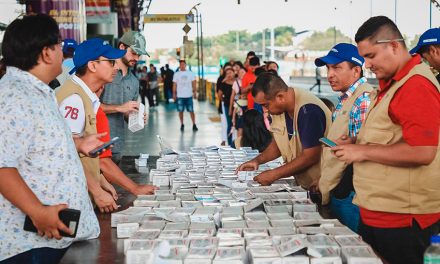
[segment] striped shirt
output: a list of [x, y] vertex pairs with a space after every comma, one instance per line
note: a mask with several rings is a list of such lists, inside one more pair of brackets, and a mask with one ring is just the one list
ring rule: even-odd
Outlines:
[[[349, 116], [348, 131], [350, 137], [355, 137], [358, 133], [366, 116], [370, 103], [369, 92], [364, 92], [356, 99], [351, 110]], [[338, 98], [338, 103], [332, 117], [333, 122], [340, 113], [344, 103], [352, 96], [357, 87], [364, 83], [368, 82], [364, 76], [352, 84], [349, 89]]]

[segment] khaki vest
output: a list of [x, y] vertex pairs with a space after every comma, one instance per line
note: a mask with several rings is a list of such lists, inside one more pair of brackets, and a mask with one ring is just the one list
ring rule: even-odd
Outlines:
[[[57, 100], [59, 105], [64, 99], [72, 95], [76, 94], [80, 96], [84, 105], [85, 113], [85, 123], [84, 136], [86, 136], [97, 133], [96, 126], [96, 115], [94, 112], [92, 104], [90, 99], [81, 87], [70, 79], [67, 79], [56, 94]], [[99, 182], [101, 178], [99, 163], [99, 157], [91, 158], [84, 155], [80, 153], [80, 159], [85, 173], [91, 176]]]
[[[354, 202], [363, 208], [374, 211], [409, 214], [424, 214], [440, 212], [440, 152], [438, 146], [435, 160], [428, 166], [404, 167], [396, 167], [377, 163], [369, 161], [354, 163], [354, 172], [353, 181], [356, 192]], [[372, 144], [391, 145], [403, 141], [401, 126], [393, 123], [388, 114], [389, 105], [394, 95], [403, 84], [411, 77], [415, 75], [420, 75], [431, 81], [439, 90], [439, 84], [426, 64], [421, 63], [416, 66], [401, 80], [394, 83], [386, 93], [379, 103], [376, 105], [378, 91], [374, 91], [371, 95], [371, 106], [363, 125], [357, 138], [357, 144]]]
[[[322, 195], [322, 203], [326, 205], [329, 201], [329, 194], [339, 183], [348, 164], [345, 163], [336, 158], [328, 147], [324, 147], [321, 160], [321, 177], [319, 183], [319, 189]], [[350, 97], [344, 103], [341, 110], [335, 119], [329, 130], [327, 137], [331, 140], [335, 140], [344, 135], [348, 135], [348, 125], [351, 111], [356, 100], [359, 96], [366, 92], [370, 93], [374, 90], [367, 82], [358, 86]]]
[[[326, 118], [326, 128], [325, 133], [326, 135], [331, 122], [331, 112], [325, 104], [318, 98], [308, 91], [301, 89], [289, 88], [294, 89], [295, 97], [295, 109], [293, 121], [294, 123], [294, 134], [290, 140], [289, 140], [286, 126], [285, 115], [284, 113], [279, 115], [272, 115], [271, 131], [285, 163], [292, 161], [303, 151], [299, 133], [297, 129], [298, 127], [297, 121], [299, 109], [306, 104], [314, 104], [320, 107], [324, 111]], [[320, 164], [316, 163], [306, 170], [294, 175], [298, 185], [308, 189], [313, 184], [317, 183], [321, 174], [320, 171]]]

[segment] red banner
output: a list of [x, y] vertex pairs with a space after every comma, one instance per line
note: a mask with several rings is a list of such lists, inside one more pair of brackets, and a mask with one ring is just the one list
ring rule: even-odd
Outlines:
[[85, 6], [84, 0], [26, 0], [26, 10], [27, 14], [38, 13], [42, 13], [47, 14], [53, 17], [57, 22], [59, 26], [62, 39], [68, 38], [72, 38], [79, 42], [85, 40], [86, 36]]
[[111, 8], [110, 0], [85, 0], [85, 4], [87, 20], [87, 23], [111, 23], [111, 22], [110, 16]]

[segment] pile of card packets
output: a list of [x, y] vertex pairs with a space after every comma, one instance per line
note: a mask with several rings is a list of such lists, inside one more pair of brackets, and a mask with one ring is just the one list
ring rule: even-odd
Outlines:
[[308, 197], [307, 191], [296, 185], [293, 177], [277, 181], [270, 186], [260, 186], [252, 178], [262, 171], [275, 168], [282, 164], [279, 159], [260, 166], [258, 171], [251, 171], [235, 173], [237, 166], [255, 157], [259, 151], [245, 148], [238, 150], [227, 148], [193, 148], [188, 152], [183, 152], [176, 155], [163, 156], [157, 160], [157, 168], [150, 171], [150, 178], [153, 184], [161, 186], [153, 195], [140, 195], [134, 202], [133, 207], [112, 214], [111, 225], [117, 228], [117, 237], [124, 240], [124, 250], [127, 264], [154, 263], [181, 264], [227, 264], [244, 263], [265, 264], [269, 263], [302, 264], [331, 264], [382, 263], [370, 247], [355, 233], [335, 219], [323, 219], [317, 211], [317, 206]]

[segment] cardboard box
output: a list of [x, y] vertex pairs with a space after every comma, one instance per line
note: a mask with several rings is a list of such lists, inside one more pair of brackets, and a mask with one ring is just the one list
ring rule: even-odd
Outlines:
[[139, 103], [139, 111], [130, 113], [129, 116], [128, 125], [128, 129], [133, 133], [138, 131], [144, 128], [144, 120], [145, 106], [141, 103]]

